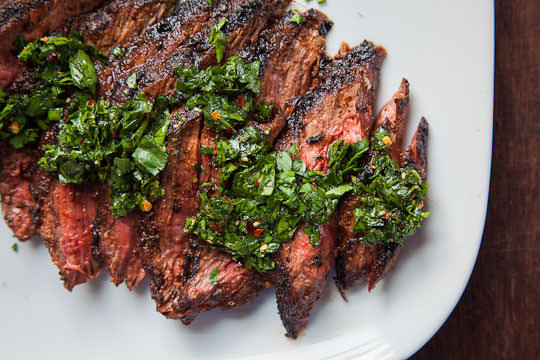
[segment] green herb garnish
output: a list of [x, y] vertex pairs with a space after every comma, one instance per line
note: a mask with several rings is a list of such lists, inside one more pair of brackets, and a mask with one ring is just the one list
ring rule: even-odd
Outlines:
[[362, 205], [354, 210], [355, 219], [354, 232], [363, 236], [359, 240], [368, 245], [395, 243], [401, 244], [407, 238], [415, 233], [416, 228], [420, 226], [423, 220], [429, 217], [429, 213], [422, 211], [423, 201], [428, 189], [428, 184], [423, 183], [418, 173], [412, 167], [400, 168], [386, 153], [387, 146], [383, 144], [383, 139], [388, 136], [388, 131], [381, 129], [373, 136], [372, 145], [378, 152], [374, 154], [370, 163], [370, 170], [364, 179], [358, 179], [355, 185], [357, 193], [362, 195]]
[[16, 94], [9, 97], [0, 89], [0, 140], [8, 140], [13, 147], [20, 149], [35, 142], [40, 131], [46, 130], [51, 123], [56, 121], [63, 116], [64, 109], [70, 111], [94, 96], [97, 88], [97, 76], [91, 57], [105, 61], [104, 55], [90, 45], [83, 44], [80, 34], [72, 32], [68, 37], [45, 37], [25, 45], [21, 50], [18, 56], [21, 61], [34, 70], [38, 83], [31, 94], [27, 95]]
[[[260, 67], [260, 62], [245, 63], [240, 57], [234, 56], [228, 58], [223, 65], [213, 67], [200, 71], [182, 66], [175, 69], [175, 74], [179, 77], [176, 89], [178, 95], [186, 101], [186, 106], [190, 109], [195, 109], [202, 112], [207, 126], [212, 130], [217, 132], [224, 131], [231, 133], [245, 124], [250, 114], [255, 111], [255, 96], [260, 93], [260, 81], [259, 77]], [[259, 116], [258, 120], [266, 121], [271, 113], [271, 108], [267, 105], [260, 105], [258, 109]]]
[[122, 106], [113, 105], [103, 100], [97, 101], [90, 100], [64, 120], [60, 121], [59, 128], [58, 144], [45, 146], [46, 151], [39, 163], [45, 171], [57, 174], [62, 183], [81, 183], [87, 181], [106, 181], [110, 186], [110, 194], [112, 201], [112, 211], [118, 217], [125, 216], [137, 207], [144, 211], [150, 210], [152, 204], [164, 193], [157, 176], [165, 167], [168, 156], [164, 148], [165, 138], [171, 119], [168, 108], [175, 100], [171, 97], [160, 96], [153, 102], [148, 102], [140, 93], [135, 99]]
[[289, 20], [290, 21], [299, 24], [303, 21], [303, 17], [301, 15], [296, 9], [292, 9], [291, 11], [293, 14]]
[[218, 267], [215, 267], [212, 271], [209, 276], [209, 280], [211, 285], [214, 286], [218, 283], [219, 283], [220, 278], [219, 276]]
[[124, 57], [125, 55], [125, 53], [123, 49], [119, 47], [114, 47], [112, 50], [112, 54], [118, 58], [120, 59]]
[[226, 36], [222, 29], [226, 22], [226, 18], [222, 18], [219, 23], [213, 26], [211, 32], [210, 36], [207, 43], [213, 42], [215, 47], [216, 57], [219, 63], [223, 58], [226, 47]]
[[[327, 223], [330, 217], [335, 212], [340, 196], [354, 189], [351, 185], [343, 184], [343, 177], [349, 172], [358, 171], [361, 157], [368, 149], [370, 143], [366, 140], [353, 144], [335, 143], [329, 155], [331, 167], [327, 174], [307, 170], [304, 162], [298, 158], [296, 146], [282, 153], [269, 152], [270, 145], [261, 133], [250, 127], [245, 127], [230, 139], [217, 142], [214, 159], [215, 164], [222, 167], [221, 182], [221, 195], [209, 198], [205, 192], [201, 194], [202, 203], [199, 215], [186, 221], [186, 229], [209, 243], [220, 247], [239, 260], [249, 269], [254, 269], [260, 272], [272, 269], [275, 265], [271, 255], [276, 252], [284, 241], [291, 239], [300, 223], [304, 224], [304, 231], [309, 237], [314, 247], [319, 245], [319, 225]], [[346, 156], [348, 161], [338, 161], [335, 156]], [[213, 154], [212, 149], [203, 149], [204, 154]]]
[[138, 73], [134, 72], [126, 79], [126, 85], [127, 85], [129, 89], [137, 89], [138, 86], [137, 81], [137, 74]]
[[13, 243], [11, 247], [12, 251], [17, 253], [18, 251], [18, 245], [17, 243]]

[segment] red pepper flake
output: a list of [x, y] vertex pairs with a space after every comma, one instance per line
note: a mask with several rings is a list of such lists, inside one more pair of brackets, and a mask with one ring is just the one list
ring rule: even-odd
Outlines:
[[177, 90], [175, 89], [173, 89], [172, 93], [175, 97], [177, 94]]
[[215, 112], [212, 112], [210, 115], [213, 119], [217, 121], [218, 120], [222, 117], [219, 113]]
[[81, 143], [85, 140], [81, 138], [80, 138], [78, 139], [79, 143]]
[[254, 229], [254, 234], [256, 237], [260, 237], [261, 235], [264, 231], [264, 229], [256, 229], [255, 231]]
[[261, 182], [261, 178], [260, 178], [256, 180], [254, 184], [257, 186], [260, 186]]
[[93, 106], [95, 104], [95, 100], [91, 99], [87, 101], [87, 105], [89, 106]]
[[117, 135], [117, 134], [114, 130], [113, 132], [113, 136], [116, 137]]
[[235, 202], [227, 196], [225, 196], [223, 197], [232, 203], [235, 204]]
[[244, 96], [238, 95], [237, 101], [237, 105], [240, 107], [244, 107], [245, 103], [245, 101], [243, 97]]
[[233, 129], [231, 126], [228, 126], [226, 129], [226, 130], [228, 133], [232, 133]]
[[217, 146], [214, 146], [214, 153], [212, 154], [217, 155]]

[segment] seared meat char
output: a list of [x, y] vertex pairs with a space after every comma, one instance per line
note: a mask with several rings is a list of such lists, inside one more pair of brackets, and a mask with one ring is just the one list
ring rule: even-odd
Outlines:
[[[276, 151], [284, 151], [295, 143], [299, 149], [298, 157], [304, 161], [308, 169], [327, 171], [327, 155], [329, 147], [336, 141], [355, 142], [369, 136], [373, 120], [374, 92], [385, 50], [367, 41], [351, 50], [344, 47], [338, 56], [324, 61], [319, 75], [320, 83], [303, 97], [287, 122], [286, 127], [275, 145]], [[282, 245], [275, 259], [277, 267], [272, 276], [276, 290], [278, 309], [288, 336], [294, 338], [306, 327], [312, 310], [324, 291], [328, 271], [333, 267], [336, 225], [335, 219], [331, 219], [328, 223], [320, 226], [320, 244], [317, 248], [312, 245], [308, 236], [300, 226], [290, 241]]]
[[[303, 95], [311, 85], [311, 79], [317, 72], [319, 61], [324, 52], [324, 32], [320, 32], [321, 25], [329, 20], [322, 13], [311, 11], [304, 16], [305, 21], [300, 25], [290, 22], [288, 13], [278, 21], [272, 20], [272, 25], [262, 32], [257, 43], [245, 47], [239, 54], [247, 61], [261, 60], [261, 72], [262, 92], [259, 97], [259, 101], [272, 101], [277, 107], [275, 114], [280, 117], [288, 107], [287, 103], [292, 97]], [[170, 316], [181, 318], [184, 323], [190, 323], [198, 313], [216, 308], [226, 309], [244, 304], [252, 300], [266, 287], [266, 283], [261, 276], [244, 268], [230, 256], [195, 239], [192, 239], [188, 254], [190, 261], [185, 274], [185, 282], [181, 287], [177, 287], [177, 299], [173, 305], [176, 314]], [[206, 172], [199, 175], [199, 185], [210, 180], [217, 185], [220, 171], [212, 166], [211, 157], [202, 156], [202, 164]], [[214, 146], [214, 135], [205, 128], [201, 137], [201, 146]], [[217, 267], [221, 278], [218, 284], [212, 286], [209, 281], [210, 273]], [[282, 90], [263, 85], [273, 81], [283, 85]], [[295, 53], [304, 54], [302, 58], [296, 57]]]
[[174, 68], [180, 65], [204, 68], [216, 64], [214, 45], [208, 42], [212, 27], [224, 18], [228, 21], [223, 29], [227, 37], [226, 57], [235, 54], [246, 44], [256, 40], [260, 31], [270, 17], [280, 14], [291, 0], [214, 0], [210, 6], [207, 0], [193, 0], [179, 4], [173, 14], [156, 23], [128, 49], [125, 58], [113, 60], [108, 66], [100, 71], [100, 81], [103, 95], [115, 102], [124, 103], [133, 92], [127, 91], [126, 78], [134, 72], [137, 72], [139, 89], [143, 89], [145, 94], [153, 96], [169, 92], [174, 88], [176, 80], [173, 74]]
[[136, 37], [142, 36], [154, 24], [164, 18], [172, 14], [178, 5], [173, 1], [137, 0], [113, 0], [105, 3], [99, 10], [83, 15], [71, 18], [65, 25], [61, 32], [67, 35], [71, 30], [75, 29], [84, 34], [84, 41], [98, 48], [104, 53], [109, 54], [112, 48], [118, 46], [122, 47], [130, 45]]

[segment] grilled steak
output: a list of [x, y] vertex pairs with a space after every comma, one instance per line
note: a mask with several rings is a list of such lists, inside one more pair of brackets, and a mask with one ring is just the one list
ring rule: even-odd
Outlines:
[[[116, 0], [106, 4], [98, 11], [72, 19], [64, 28], [63, 32], [67, 33], [74, 28], [80, 29], [85, 34], [85, 40], [90, 42], [106, 53], [114, 46], [130, 47], [154, 24], [161, 19], [171, 14], [177, 6], [174, 2], [157, 2], [145, 0]], [[140, 258], [136, 254], [136, 246], [138, 235], [138, 223], [141, 218], [141, 213], [130, 214], [120, 219], [116, 218], [110, 209], [110, 201], [107, 187], [102, 187], [99, 199], [99, 211], [93, 229], [97, 244], [95, 254], [109, 271], [114, 284], [118, 285], [125, 281], [128, 288], [137, 287], [145, 275]], [[101, 65], [97, 69], [102, 71], [105, 67]]]
[[195, 215], [200, 206], [200, 200], [197, 195], [199, 171], [195, 164], [200, 163], [200, 148], [201, 114], [194, 112], [183, 114], [184, 120], [180, 125], [174, 124], [168, 138], [167, 149], [169, 153], [169, 159], [161, 177], [162, 186], [166, 189], [165, 196], [156, 202], [153, 213], [150, 213], [142, 224], [139, 250], [150, 281], [152, 296], [157, 304], [157, 310], [166, 316], [174, 318], [178, 317], [174, 305], [178, 294], [185, 280], [185, 269], [189, 258], [188, 254], [190, 234], [184, 232], [184, 227], [187, 217]]
[[224, 17], [227, 21], [224, 30], [227, 37], [226, 57], [238, 52], [244, 44], [255, 41], [261, 29], [270, 17], [280, 13], [291, 0], [214, 0], [210, 6], [207, 0], [195, 0], [181, 3], [172, 15], [156, 23], [129, 48], [125, 58], [112, 61], [110, 65], [101, 71], [100, 78], [104, 95], [115, 102], [124, 102], [131, 93], [127, 89], [125, 79], [135, 71], [138, 75], [139, 88], [143, 89], [146, 94], [154, 96], [171, 91], [176, 80], [173, 74], [174, 68], [181, 65], [203, 68], [216, 64], [214, 45], [208, 42], [212, 27]]
[[113, 283], [117, 286], [125, 281], [127, 288], [131, 289], [138, 286], [145, 276], [141, 260], [136, 252], [139, 223], [142, 217], [142, 213], [136, 212], [120, 218], [116, 218], [110, 209], [111, 205], [108, 188], [104, 185], [99, 191], [97, 216], [93, 225], [93, 232], [96, 243], [94, 255], [109, 271]]
[[74, 29], [84, 34], [84, 38], [85, 42], [93, 45], [108, 54], [111, 48], [118, 46], [129, 46], [133, 39], [142, 36], [152, 24], [153, 25], [158, 21], [170, 15], [179, 6], [173, 1], [137, 0], [113, 0], [105, 3], [99, 10], [83, 15], [71, 18], [63, 28], [62, 33], [67, 34]]
[[35, 0], [5, 0], [0, 5], [0, 88], [5, 89], [22, 71], [23, 67], [10, 52], [13, 43], [20, 34], [27, 40], [31, 41], [51, 32], [61, 26], [69, 17], [90, 11], [104, 1], [102, 0], [74, 0], [70, 1], [54, 0], [37, 1]]
[[[336, 58], [325, 60], [319, 75], [320, 83], [300, 100], [298, 106], [288, 120], [286, 129], [277, 141], [276, 150], [283, 151], [296, 143], [299, 150], [298, 156], [303, 160], [308, 168], [321, 171], [327, 171], [326, 156], [329, 148], [334, 142], [341, 139], [347, 142], [354, 142], [368, 136], [373, 120], [374, 91], [381, 63], [385, 55], [384, 49], [375, 46], [367, 41], [349, 51], [345, 47]], [[334, 264], [335, 226], [335, 219], [331, 219], [328, 223], [320, 226], [320, 245], [315, 248], [310, 242], [308, 235], [299, 228], [290, 242], [283, 244], [276, 258], [276, 269], [273, 275], [273, 281], [276, 287], [277, 301], [280, 315], [289, 337], [296, 338], [301, 330], [305, 328], [309, 320], [310, 313], [321, 296], [325, 287], [327, 274]]]
[[[348, 194], [341, 203], [338, 210], [338, 253], [336, 257], [336, 283], [342, 292], [358, 283], [366, 280], [375, 264], [377, 257], [377, 250], [373, 247], [362, 244], [353, 230], [355, 221], [353, 213], [355, 208], [361, 206], [361, 197], [356, 195]], [[392, 141], [392, 146], [387, 150], [392, 159], [398, 160], [403, 140], [403, 133], [409, 100], [409, 84], [404, 78], [399, 89], [381, 111], [375, 125], [375, 130], [381, 127], [387, 130]]]
[[[266, 30], [262, 31], [258, 41], [242, 50], [240, 55], [250, 62], [258, 59], [261, 63], [261, 93], [257, 100], [273, 105], [276, 109], [273, 121], [265, 126], [271, 141], [277, 135], [283, 126], [285, 117], [293, 111], [295, 103], [294, 99], [305, 94], [311, 86], [313, 78], [317, 75], [320, 61], [324, 54], [325, 46], [324, 38], [331, 26], [327, 17], [318, 11], [310, 10], [302, 15], [304, 20], [300, 25], [290, 21], [291, 13], [287, 14], [277, 21], [273, 22]], [[178, 310], [183, 313], [182, 321], [189, 324], [199, 312], [217, 308], [226, 309], [247, 303], [257, 296], [266, 286], [261, 277], [237, 264], [232, 257], [215, 249], [208, 249], [205, 245], [194, 241], [192, 251], [194, 260], [190, 269], [188, 280], [179, 302]], [[220, 177], [219, 169], [213, 168], [210, 156], [203, 156], [203, 165], [208, 174], [201, 174], [201, 183], [210, 181], [217, 185]], [[214, 135], [205, 128], [200, 144], [207, 147], [214, 147]], [[220, 275], [219, 283], [213, 287], [209, 282], [209, 274], [217, 268]], [[257, 123], [253, 122], [248, 125], [261, 126]]]
[[[119, 283], [127, 277], [128, 287], [137, 285], [142, 279], [144, 275], [139, 259], [132, 256], [136, 237], [125, 237], [135, 232], [130, 226], [134, 224], [134, 218], [129, 218], [116, 222], [108, 210], [108, 199], [99, 193], [100, 187], [65, 185], [36, 169], [35, 163], [41, 154], [37, 150], [33, 160], [34, 166], [21, 175], [34, 178], [34, 188], [40, 190], [34, 192], [34, 202], [29, 202], [25, 199], [16, 205], [11, 200], [21, 198], [10, 197], [11, 204], [5, 212], [5, 217], [10, 219], [14, 210], [16, 216], [25, 215], [20, 219], [36, 219], [35, 214], [42, 220], [38, 232], [44, 239], [54, 261], [58, 265], [66, 286], [70, 291], [74, 285], [85, 281], [87, 277], [94, 278], [99, 270], [96, 259], [91, 255], [103, 252], [100, 257], [110, 270], [114, 282]], [[83, 35], [94, 36], [94, 44], [107, 52], [111, 44], [122, 45], [129, 44], [130, 38], [128, 34], [139, 35], [156, 19], [157, 15], [151, 18], [145, 15], [154, 5], [133, 1], [116, 0], [108, 3], [91, 14], [71, 19], [63, 32], [68, 32], [69, 29], [82, 31]], [[112, 15], [123, 17], [130, 16], [140, 19], [147, 19], [149, 23], [139, 21], [126, 24], [130, 26], [118, 27], [112, 20]], [[104, 236], [99, 236], [95, 223], [97, 208], [101, 208], [100, 225]], [[99, 25], [101, 38], [96, 37], [94, 32], [85, 33], [89, 29], [93, 31], [95, 24]], [[12, 155], [22, 153], [10, 147], [7, 151]], [[28, 227], [26, 238], [36, 226], [34, 220], [33, 227]], [[24, 181], [12, 180], [20, 186], [25, 186]], [[54, 134], [49, 132], [43, 137], [54, 138]], [[63, 200], [59, 209], [58, 198]], [[10, 157], [2, 157], [2, 163]]]
[[[205, 298], [204, 289], [200, 287], [209, 276], [204, 276], [208, 256], [195, 249], [190, 249], [190, 236], [182, 231], [186, 218], [197, 213], [200, 205], [197, 192], [200, 174], [195, 165], [201, 163], [199, 149], [202, 141], [200, 133], [190, 128], [189, 142], [190, 154], [184, 153], [187, 146], [180, 142], [172, 143], [169, 138], [170, 151], [179, 153], [183, 156], [172, 163], [170, 158], [163, 176], [163, 185], [167, 195], [161, 200], [148, 220], [150, 225], [143, 227], [141, 239], [141, 252], [146, 270], [150, 278], [152, 294], [157, 303], [158, 311], [171, 318], [181, 318], [186, 322], [190, 322], [198, 312], [206, 310], [211, 293]], [[287, 1], [260, 2], [251, 0], [214, 3], [210, 11], [203, 2], [194, 2], [182, 7], [170, 17], [175, 21], [165, 22], [169, 26], [167, 31], [178, 35], [173, 39], [168, 39], [164, 31], [156, 31], [149, 35], [154, 37], [151, 45], [145, 45], [149, 54], [157, 50], [162, 42], [169, 60], [164, 61], [162, 57], [154, 59], [163, 73], [142, 63], [139, 68], [149, 69], [145, 76], [152, 81], [142, 81], [149, 93], [170, 91], [175, 79], [170, 76], [174, 67], [178, 65], [205, 67], [215, 63], [215, 54], [212, 46], [206, 43], [211, 27], [223, 17], [227, 18], [227, 55], [237, 54], [240, 49], [256, 39], [263, 25], [271, 18], [282, 13]], [[220, 261], [224, 270], [234, 275], [236, 271], [241, 275], [247, 272], [219, 251], [211, 252], [212, 262]], [[184, 296], [191, 296], [194, 292], [188, 289], [195, 290], [196, 295], [203, 294], [193, 302]], [[247, 298], [239, 291], [238, 303]], [[197, 31], [189, 37], [188, 31]], [[186, 303], [190, 303], [189, 309], [184, 308]], [[189, 277], [186, 269], [190, 265]], [[202, 274], [202, 281], [197, 280]], [[226, 266], [229, 262], [233, 266]], [[186, 259], [192, 259], [191, 263]]]
[[[354, 207], [359, 206], [360, 198], [356, 196], [349, 196], [340, 206], [339, 212], [340, 218], [338, 231], [339, 243], [338, 253], [336, 261], [336, 283], [343, 295], [345, 290], [359, 283], [367, 283], [370, 292], [376, 284], [395, 263], [403, 246], [396, 243], [380, 244], [373, 246], [363, 245], [352, 231], [355, 221], [353, 215]], [[414, 136], [412, 144], [401, 154], [401, 149], [409, 99], [409, 83], [404, 78], [399, 89], [388, 104], [381, 110], [375, 125], [375, 130], [382, 128], [388, 131], [392, 144], [388, 150], [388, 155], [402, 166], [411, 166], [418, 171], [423, 181], [427, 180], [426, 167], [427, 161], [426, 148], [428, 133], [428, 125], [426, 120], [422, 119]]]

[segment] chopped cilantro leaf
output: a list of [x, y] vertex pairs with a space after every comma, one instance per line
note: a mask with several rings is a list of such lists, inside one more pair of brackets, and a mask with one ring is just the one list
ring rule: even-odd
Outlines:
[[218, 283], [219, 283], [220, 278], [219, 276], [218, 267], [216, 266], [211, 272], [209, 276], [209, 280], [211, 285], [214, 286]]
[[222, 29], [226, 22], [226, 18], [222, 18], [219, 23], [214, 25], [211, 31], [210, 38], [209, 36], [208, 43], [213, 42], [215, 47], [216, 57], [219, 63], [222, 60], [225, 52], [226, 44], [226, 36]]
[[298, 24], [299, 24], [303, 21], [303, 17], [301, 15], [296, 9], [292, 9], [291, 11], [293, 14], [289, 20], [289, 21], [294, 22]]

